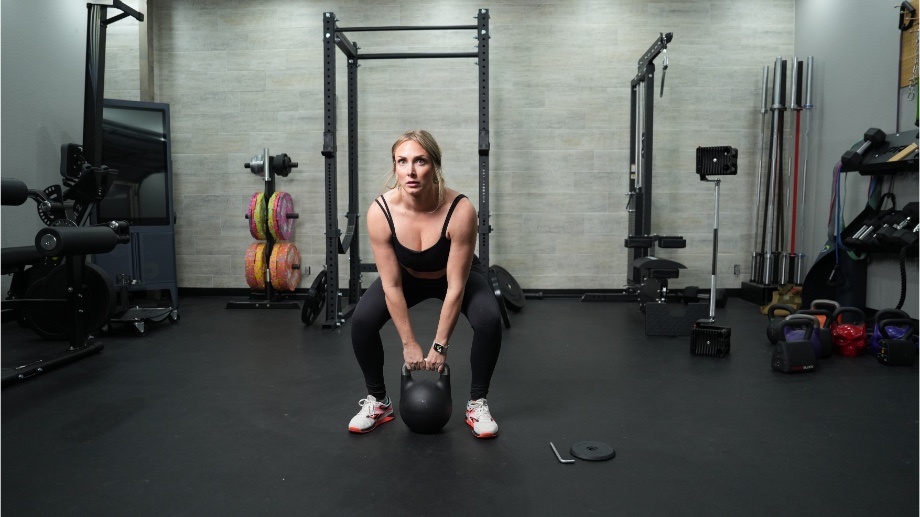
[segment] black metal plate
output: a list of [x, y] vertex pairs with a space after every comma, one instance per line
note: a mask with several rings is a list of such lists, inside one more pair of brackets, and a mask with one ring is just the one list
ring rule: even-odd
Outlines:
[[601, 442], [591, 441], [586, 441], [573, 444], [570, 449], [570, 454], [574, 457], [589, 461], [604, 461], [614, 458], [616, 454], [614, 449], [609, 445]]
[[494, 294], [498, 303], [505, 328], [510, 328], [511, 325], [502, 291], [500, 282], [493, 268], [490, 268], [488, 272], [488, 278]]
[[326, 271], [321, 271], [314, 280], [308, 292], [302, 308], [302, 323], [310, 327], [319, 315], [325, 303], [327, 285], [326, 280]]
[[497, 276], [502, 296], [508, 309], [513, 311], [518, 312], [524, 308], [526, 302], [524, 293], [520, 286], [511, 274], [501, 266], [495, 265], [490, 268]]

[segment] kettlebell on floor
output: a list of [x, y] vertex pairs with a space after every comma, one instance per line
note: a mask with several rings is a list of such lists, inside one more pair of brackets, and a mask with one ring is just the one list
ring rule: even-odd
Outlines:
[[452, 412], [452, 404], [449, 371], [449, 366], [445, 363], [442, 373], [436, 381], [432, 381], [413, 378], [407, 366], [403, 365], [402, 370], [400, 404], [400, 416], [409, 429], [419, 434], [429, 434], [437, 432], [443, 428], [450, 419]]

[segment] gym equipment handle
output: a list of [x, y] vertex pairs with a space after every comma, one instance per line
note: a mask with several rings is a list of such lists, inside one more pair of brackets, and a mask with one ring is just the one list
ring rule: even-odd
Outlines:
[[35, 248], [43, 255], [48, 257], [105, 253], [112, 251], [116, 245], [122, 242], [127, 242], [128, 236], [119, 235], [108, 226], [94, 226], [90, 227], [52, 227], [44, 228], [37, 233], [35, 239]]
[[26, 184], [20, 180], [10, 179], [2, 179], [2, 186], [0, 186], [0, 194], [2, 194], [2, 205], [15, 206], [22, 205], [29, 198], [29, 190]]

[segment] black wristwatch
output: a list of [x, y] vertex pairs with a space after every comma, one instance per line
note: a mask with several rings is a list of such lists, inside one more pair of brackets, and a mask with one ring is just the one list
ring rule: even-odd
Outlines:
[[449, 347], [449, 344], [443, 345], [442, 344], [435, 341], [433, 344], [433, 349], [437, 352], [442, 354], [446, 352]]

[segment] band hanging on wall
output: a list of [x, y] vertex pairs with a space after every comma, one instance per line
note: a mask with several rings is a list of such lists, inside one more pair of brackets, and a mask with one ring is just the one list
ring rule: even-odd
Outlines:
[[[358, 192], [358, 67], [361, 60], [433, 58], [476, 58], [478, 86], [478, 150], [479, 206], [478, 212], [479, 258], [485, 268], [489, 269], [489, 235], [492, 229], [489, 223], [489, 43], [490, 37], [488, 9], [478, 9], [473, 25], [422, 26], [340, 27], [334, 12], [323, 13], [324, 71], [324, 129], [322, 154], [324, 162], [326, 216], [325, 220], [326, 250], [324, 276], [321, 286], [325, 297], [325, 314], [323, 320], [323, 329], [338, 328], [353, 311], [362, 292], [361, 272], [376, 272], [376, 264], [360, 262], [358, 215], [364, 207], [359, 206]], [[352, 32], [385, 31], [435, 31], [440, 30], [465, 30], [476, 31], [477, 51], [468, 52], [359, 53], [359, 48], [345, 34]], [[336, 46], [347, 57], [347, 94], [348, 210], [346, 214], [347, 225], [344, 234], [339, 226], [337, 160], [338, 160], [336, 98]], [[339, 256], [347, 252], [349, 256], [347, 300], [342, 300], [339, 283]], [[313, 303], [310, 314], [315, 317], [321, 305]]]

